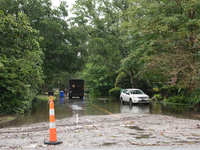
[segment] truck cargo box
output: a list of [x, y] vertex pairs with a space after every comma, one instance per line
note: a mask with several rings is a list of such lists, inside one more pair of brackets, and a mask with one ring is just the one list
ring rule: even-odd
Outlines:
[[83, 99], [84, 95], [84, 80], [82, 79], [70, 79], [69, 82], [69, 99], [73, 98], [74, 97], [80, 97], [78, 98]]

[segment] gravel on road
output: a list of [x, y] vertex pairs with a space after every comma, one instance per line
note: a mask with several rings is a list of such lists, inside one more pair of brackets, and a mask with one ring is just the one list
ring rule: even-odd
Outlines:
[[49, 140], [49, 123], [45, 122], [21, 126], [22, 127], [14, 127], [4, 128], [0, 129], [0, 149], [51, 149], [55, 150], [66, 149], [74, 150], [81, 149], [126, 149], [148, 147], [149, 149], [159, 147], [179, 147], [183, 146], [190, 147], [194, 147], [200, 149], [200, 120], [182, 119], [178, 118], [169, 116], [148, 114], [116, 114], [114, 115], [81, 116], [79, 118], [78, 115], [70, 118], [66, 118], [61, 120], [56, 120], [56, 127], [57, 139], [62, 141], [62, 143], [57, 145], [48, 145], [44, 144], [44, 141]]

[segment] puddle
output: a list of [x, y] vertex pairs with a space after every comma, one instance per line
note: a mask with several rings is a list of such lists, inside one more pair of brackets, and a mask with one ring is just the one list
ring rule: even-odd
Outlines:
[[143, 134], [134, 138], [139, 139], [146, 139], [150, 137], [152, 135], [147, 134]]
[[106, 143], [102, 144], [102, 146], [109, 146], [116, 145], [116, 143], [114, 142], [104, 142]]
[[134, 133], [133, 133], [129, 133], [129, 135], [139, 135]]
[[151, 137], [150, 138], [151, 134], [143, 134], [137, 133], [139, 134], [135, 133], [129, 133], [129, 135], [137, 136], [134, 138], [139, 139], [144, 139], [153, 138], [157, 138], [155, 137]]
[[142, 129], [137, 126], [125, 126], [125, 128], [134, 129], [140, 131], [145, 130], [143, 129]]
[[186, 139], [198, 140], [200, 140], [200, 138], [196, 137], [189, 137]]

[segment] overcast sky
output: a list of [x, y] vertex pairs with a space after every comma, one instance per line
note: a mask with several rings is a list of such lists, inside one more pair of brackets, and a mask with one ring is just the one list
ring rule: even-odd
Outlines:
[[[72, 4], [75, 4], [75, 0], [64, 0], [68, 2], [67, 3], [70, 9], [72, 6]], [[59, 6], [60, 2], [59, 0], [51, 0], [54, 7], [55, 6]]]
[[[69, 18], [71, 16], [69, 11], [72, 7], [72, 4], [75, 4], [75, 0], [64, 0], [67, 1], [68, 8]], [[52, 1], [52, 5], [55, 6], [59, 6], [60, 2], [59, 0], [50, 0]]]

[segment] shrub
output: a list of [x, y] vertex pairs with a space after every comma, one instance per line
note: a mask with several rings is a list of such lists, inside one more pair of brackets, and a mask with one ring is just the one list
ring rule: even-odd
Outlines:
[[188, 99], [184, 96], [181, 96], [177, 95], [179, 96], [170, 97], [166, 99], [167, 102], [176, 103], [187, 103], [186, 99]]
[[187, 97], [189, 94], [188, 90], [186, 90], [188, 89], [184, 87], [180, 87], [176, 85], [168, 85], [170, 86], [165, 86], [160, 88], [160, 94], [164, 97], [168, 98], [169, 97], [173, 97], [178, 95], [179, 96], [183, 96]]
[[191, 105], [196, 106], [200, 108], [200, 88], [195, 89], [193, 92], [192, 92], [190, 96], [187, 100], [187, 102]]
[[172, 97], [168, 97], [166, 100], [166, 102], [173, 102], [174, 98]]
[[163, 98], [160, 94], [156, 94], [151, 98], [155, 101], [159, 101], [163, 100]]
[[92, 90], [89, 95], [92, 97], [99, 97], [103, 94], [98, 91]]
[[120, 97], [120, 93], [121, 89], [122, 88], [116, 87], [110, 90], [109, 91], [109, 96], [112, 98], [119, 98]]

